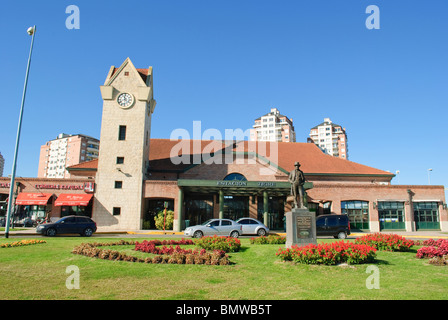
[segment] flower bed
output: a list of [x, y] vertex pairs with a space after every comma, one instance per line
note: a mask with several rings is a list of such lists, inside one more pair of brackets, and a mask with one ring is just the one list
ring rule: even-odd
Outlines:
[[195, 240], [195, 244], [200, 247], [207, 250], [221, 250], [225, 252], [237, 252], [240, 250], [241, 244], [240, 240], [236, 238], [223, 236], [218, 236], [214, 235], [216, 236], [203, 237]]
[[303, 247], [293, 246], [289, 249], [280, 248], [276, 254], [281, 259], [285, 261], [292, 261], [297, 263], [333, 265], [341, 263], [357, 264], [373, 262], [376, 257], [376, 249], [367, 245], [359, 244], [355, 244], [350, 242], [338, 241], [340, 242], [325, 243], [316, 245], [312, 244]]
[[424, 258], [430, 258], [437, 257], [441, 258], [445, 256], [448, 256], [448, 240], [446, 240], [440, 239], [436, 241], [432, 239], [430, 239], [430, 241], [425, 242], [430, 245], [420, 248], [417, 252], [416, 257], [421, 259]]
[[376, 233], [372, 234], [368, 234], [364, 236], [356, 238], [355, 243], [358, 244], [364, 244], [373, 247], [378, 250], [391, 251], [399, 251], [403, 252], [405, 251], [409, 251], [414, 244], [413, 240], [410, 240], [398, 235], [394, 234], [387, 234]]
[[270, 236], [266, 236], [254, 237], [250, 239], [250, 243], [253, 244], [285, 244], [286, 242], [286, 237], [284, 237], [276, 235], [268, 235]]
[[[92, 257], [109, 260], [136, 262], [146, 263], [191, 264], [222, 265], [226, 265], [230, 264], [228, 257], [223, 251], [217, 250], [210, 252], [203, 250], [191, 250], [177, 249], [179, 244], [186, 245], [192, 245], [193, 241], [181, 239], [181, 241], [169, 240], [160, 241], [156, 240], [139, 243], [134, 241], [129, 241], [121, 240], [117, 242], [107, 243], [83, 243], [72, 250], [72, 253]], [[99, 248], [103, 246], [119, 246], [122, 245], [135, 245], [137, 249], [142, 249], [138, 251], [149, 252], [154, 251], [156, 255], [152, 257], [141, 258], [125, 254], [115, 250]], [[152, 249], [157, 245], [164, 245], [165, 249]], [[177, 245], [176, 248], [171, 248], [165, 246], [167, 245], [173, 245]], [[147, 248], [148, 251], [142, 251]]]
[[22, 240], [9, 243], [6, 243], [0, 244], [1, 249], [2, 248], [17, 247], [30, 245], [46, 243], [46, 241], [42, 240], [38, 240], [32, 239], [30, 240]]

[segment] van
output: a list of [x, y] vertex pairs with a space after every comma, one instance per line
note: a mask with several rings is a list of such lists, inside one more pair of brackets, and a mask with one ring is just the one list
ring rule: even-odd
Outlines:
[[345, 239], [350, 233], [350, 223], [347, 214], [331, 214], [329, 215], [321, 215], [316, 218], [316, 232], [317, 236], [333, 236], [337, 239]]

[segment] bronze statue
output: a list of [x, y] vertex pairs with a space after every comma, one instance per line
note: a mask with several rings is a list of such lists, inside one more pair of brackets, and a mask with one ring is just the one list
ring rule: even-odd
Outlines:
[[305, 178], [303, 171], [299, 170], [300, 164], [299, 162], [295, 162], [295, 169], [290, 172], [289, 177], [288, 179], [291, 184], [291, 195], [293, 195], [295, 208], [305, 208], [304, 198], [305, 194], [304, 190]]

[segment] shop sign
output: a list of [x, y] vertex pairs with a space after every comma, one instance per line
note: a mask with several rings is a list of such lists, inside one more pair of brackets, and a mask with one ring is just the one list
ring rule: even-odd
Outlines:
[[69, 185], [51, 184], [36, 184], [35, 187], [37, 189], [48, 189], [67, 190], [82, 190], [84, 189], [84, 185]]
[[10, 183], [0, 183], [0, 188], [10, 188]]

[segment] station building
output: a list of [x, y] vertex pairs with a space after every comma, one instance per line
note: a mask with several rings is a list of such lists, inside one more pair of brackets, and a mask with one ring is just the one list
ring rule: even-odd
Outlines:
[[[151, 67], [147, 69], [136, 69], [129, 58], [118, 68], [112, 66], [101, 89], [103, 104], [99, 159], [93, 160], [68, 167], [71, 179], [52, 179], [18, 178], [17, 206], [40, 206], [54, 218], [62, 217], [67, 212], [92, 216], [99, 226], [117, 230], [154, 229], [154, 215], [162, 210], [165, 202], [174, 213], [174, 231], [180, 231], [189, 225], [200, 224], [211, 218], [231, 218], [252, 217], [264, 222], [273, 230], [284, 230], [284, 214], [291, 209], [289, 172], [294, 169], [294, 163], [299, 161], [306, 178], [307, 207], [318, 215], [334, 214], [347, 214], [351, 223], [351, 228], [368, 231], [401, 230], [405, 231], [434, 230], [448, 231], [448, 218], [444, 187], [428, 185], [391, 185], [392, 173], [324, 154], [314, 143], [295, 143], [287, 142], [150, 139], [151, 123], [156, 103], [153, 96], [153, 71]], [[0, 178], [0, 201], [6, 202], [9, 187], [7, 178]], [[48, 198], [44, 204], [32, 204], [40, 195], [45, 193]], [[28, 205], [21, 201], [22, 197], [29, 199]]]

